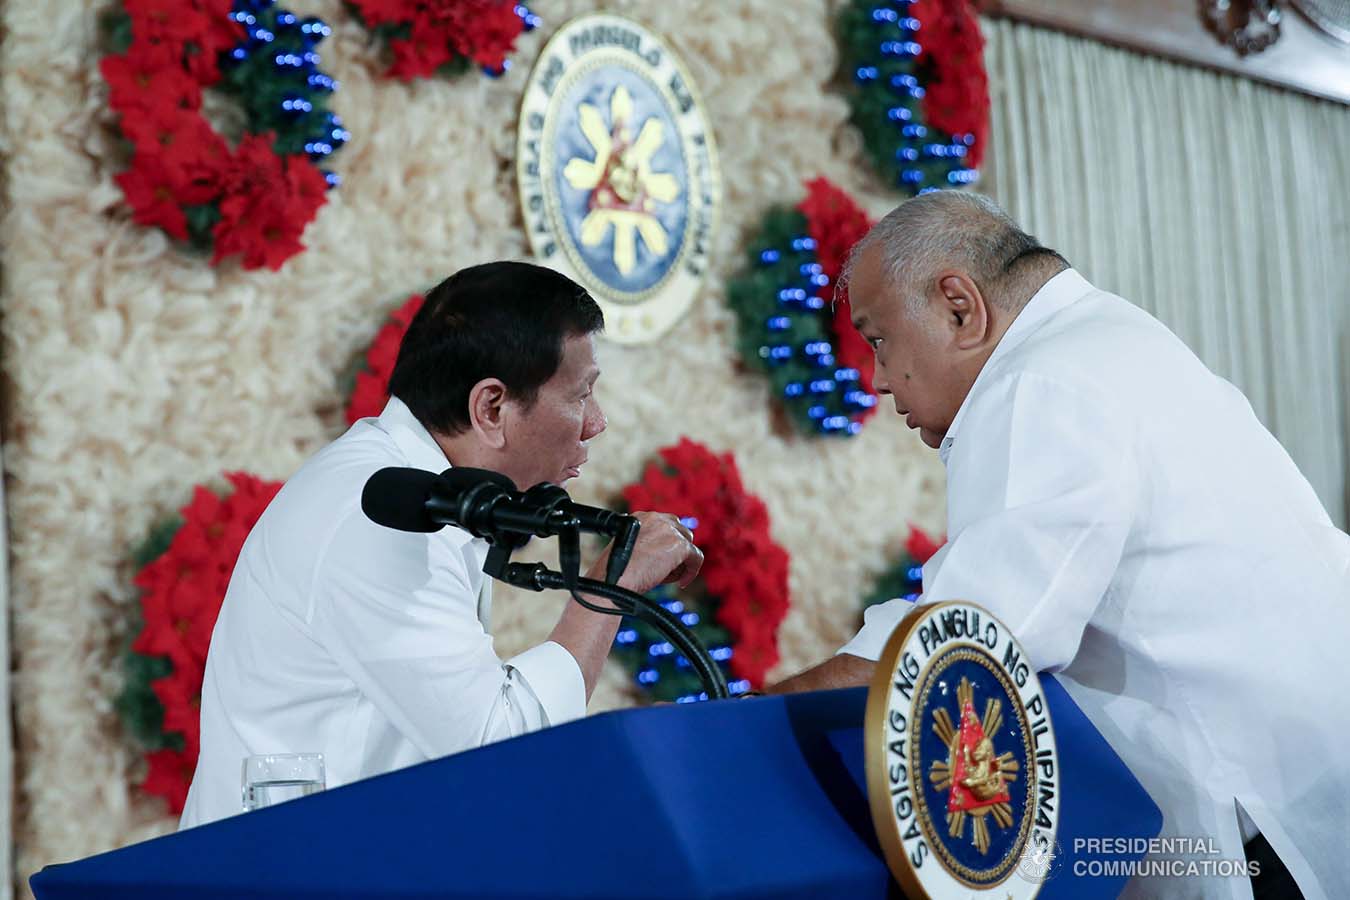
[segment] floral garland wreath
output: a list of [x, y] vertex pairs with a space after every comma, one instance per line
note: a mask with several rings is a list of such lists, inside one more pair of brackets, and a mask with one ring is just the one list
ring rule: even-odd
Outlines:
[[794, 209], [778, 207], [768, 212], [757, 236], [750, 242], [750, 269], [728, 283], [728, 300], [738, 319], [738, 350], [747, 365], [765, 371], [791, 420], [805, 433], [849, 436], [859, 434], [865, 420], [875, 413], [877, 400], [872, 386], [873, 358], [872, 350], [851, 323], [847, 303], [830, 303], [850, 248], [866, 234], [872, 222], [845, 192], [821, 177], [808, 183], [806, 198]]
[[849, 96], [853, 123], [860, 129], [868, 156], [879, 174], [910, 194], [973, 184], [988, 138], [990, 104], [987, 73], [981, 56], [984, 43], [971, 0], [850, 0], [839, 15], [841, 54], [856, 83]]
[[[109, 106], [119, 114], [118, 130], [131, 147], [130, 167], [115, 177], [139, 224], [161, 228], [173, 238], [212, 252], [211, 264], [240, 253], [244, 269], [277, 268], [305, 248], [299, 238], [340, 178], [317, 166], [350, 138], [339, 118], [325, 107], [338, 82], [318, 70], [317, 44], [331, 31], [319, 18], [301, 18], [264, 0], [125, 0], [102, 19], [109, 53], [99, 65], [110, 89]], [[202, 113], [203, 89], [215, 86], [240, 104], [246, 119], [243, 137], [232, 151]]]
[[140, 787], [145, 792], [165, 797], [173, 814], [181, 813], [196, 766], [200, 744], [199, 710], [205, 663], [211, 636], [236, 561], [247, 535], [281, 486], [241, 472], [225, 475], [234, 491], [221, 494], [197, 485], [190, 503], [175, 518], [160, 525], [133, 557], [138, 568], [133, 583], [140, 588], [141, 626], [125, 659], [126, 685], [116, 704], [125, 727], [144, 746], [148, 772]]
[[895, 598], [901, 598], [911, 602], [917, 601], [922, 593], [922, 568], [942, 545], [943, 541], [935, 539], [912, 524], [904, 546], [904, 553], [900, 560], [878, 578], [872, 590], [862, 601], [862, 611]]
[[437, 75], [454, 76], [477, 64], [491, 77], [498, 77], [511, 67], [507, 54], [513, 51], [516, 38], [524, 31], [533, 30], [542, 21], [524, 5], [514, 0], [347, 0], [346, 5], [363, 25], [385, 41], [394, 59], [387, 74], [405, 81]]
[[355, 375], [346, 410], [346, 420], [349, 425], [362, 418], [379, 416], [388, 400], [387, 386], [394, 367], [403, 337], [424, 301], [423, 295], [415, 294], [390, 315], [389, 319], [376, 335], [362, 360], [362, 366]]
[[[697, 589], [680, 596], [671, 588], [660, 588], [651, 594], [695, 632], [730, 678], [728, 688], [733, 695], [763, 686], [767, 672], [779, 661], [777, 631], [789, 608], [788, 553], [772, 539], [765, 503], [745, 490], [732, 454], [716, 455], [704, 446], [686, 438], [659, 451], [661, 462], [649, 465], [641, 481], [624, 488], [623, 497], [630, 509], [667, 511], [676, 514], [694, 533], [695, 544], [706, 554]], [[650, 625], [626, 616], [615, 637], [615, 654], [633, 674], [638, 685], [654, 699], [681, 702], [707, 699], [688, 661]]]

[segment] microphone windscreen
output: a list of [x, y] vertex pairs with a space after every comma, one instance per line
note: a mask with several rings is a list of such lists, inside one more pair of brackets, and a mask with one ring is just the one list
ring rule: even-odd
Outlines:
[[436, 473], [414, 468], [387, 467], [378, 471], [368, 479], [363, 489], [361, 503], [364, 514], [375, 523], [393, 529], [410, 532], [435, 532], [444, 526], [428, 516], [427, 503], [441, 477]]
[[491, 470], [459, 466], [448, 468], [441, 473], [440, 477], [447, 486], [457, 494], [485, 483], [494, 485], [510, 492], [516, 492], [516, 485], [507, 475]]

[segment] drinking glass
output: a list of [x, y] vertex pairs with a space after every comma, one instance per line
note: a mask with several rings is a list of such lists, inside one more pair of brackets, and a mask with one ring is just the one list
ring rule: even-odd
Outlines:
[[322, 753], [298, 753], [294, 754], [273, 754], [249, 756], [242, 761], [242, 801], [244, 811], [251, 811], [317, 793], [325, 788], [324, 759]]

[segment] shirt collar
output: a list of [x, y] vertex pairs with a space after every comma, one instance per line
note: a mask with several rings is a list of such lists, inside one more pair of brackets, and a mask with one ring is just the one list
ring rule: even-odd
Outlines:
[[[388, 433], [410, 466], [439, 474], [451, 467], [451, 463], [430, 433], [399, 398], [391, 396], [385, 408], [376, 421], [379, 428]], [[485, 539], [474, 537], [467, 531], [457, 527], [443, 529], [444, 539], [456, 546], [467, 544], [473, 548], [475, 562], [473, 571], [480, 571], [489, 550]], [[478, 616], [486, 630], [488, 626], [491, 600], [490, 579], [483, 579], [479, 587]]]
[[385, 408], [377, 420], [379, 428], [389, 434], [410, 465], [417, 468], [440, 473], [451, 466], [443, 451], [429, 432], [417, 419], [409, 408], [399, 398], [391, 396]]
[[1076, 270], [1069, 268], [1052, 277], [1042, 286], [1017, 315], [984, 365], [954, 418], [938, 449], [943, 465], [947, 464], [962, 419], [981, 381], [998, 360], [1014, 350], [1050, 318], [1094, 290], [1093, 286]]

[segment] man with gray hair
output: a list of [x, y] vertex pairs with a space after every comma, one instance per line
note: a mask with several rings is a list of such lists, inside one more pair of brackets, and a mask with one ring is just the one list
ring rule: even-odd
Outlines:
[[[1093, 287], [1060, 256], [1024, 232], [995, 203], [971, 193], [935, 192], [909, 201], [885, 217], [854, 249], [846, 274], [852, 318], [875, 352], [877, 386], [927, 445], [938, 450], [947, 470], [948, 543], [923, 568], [923, 603], [962, 599], [983, 604], [1014, 630], [1037, 668], [1056, 675], [1162, 808], [1165, 836], [1213, 839], [1227, 860], [1256, 859], [1254, 878], [1134, 878], [1126, 895], [1177, 897], [1350, 897], [1350, 769], [1338, 755], [1350, 730], [1350, 692], [1342, 683], [1350, 620], [1350, 537], [1334, 527], [1309, 485], [1236, 388], [1214, 374], [1160, 322], [1124, 300]], [[867, 684], [886, 641], [912, 605], [899, 599], [869, 609], [861, 631], [833, 658], [775, 687], [776, 692]]]

